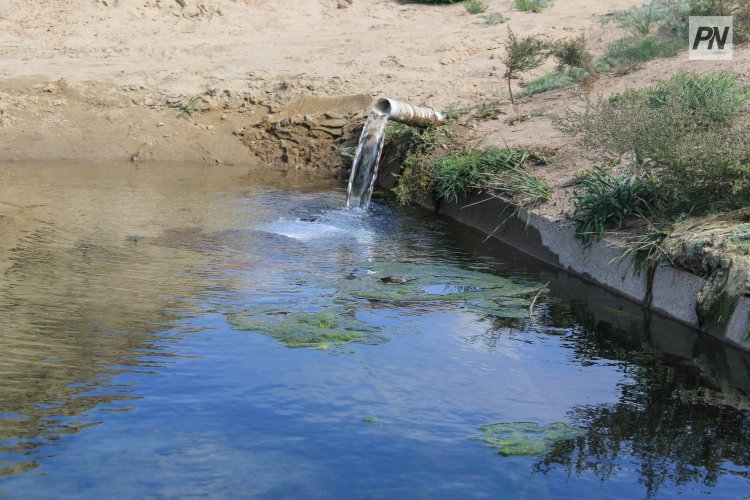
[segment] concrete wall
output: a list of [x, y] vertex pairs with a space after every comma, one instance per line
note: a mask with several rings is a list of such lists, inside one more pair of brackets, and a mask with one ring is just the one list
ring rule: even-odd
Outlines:
[[[589, 248], [583, 248], [575, 235], [575, 226], [570, 222], [553, 220], [538, 214], [522, 211], [516, 216], [512, 215], [516, 207], [500, 199], [482, 195], [464, 198], [454, 203], [443, 203], [436, 209], [439, 213], [488, 234], [530, 255], [607, 289], [690, 327], [702, 330], [696, 311], [696, 296], [705, 283], [704, 279], [691, 273], [668, 266], [659, 266], [653, 276], [651, 300], [648, 304], [648, 281], [646, 271], [637, 273], [632, 258], [619, 259], [625, 247], [612, 241], [603, 240], [593, 243]], [[750, 318], [750, 299], [742, 297], [720, 340], [750, 352], [750, 340], [748, 336], [748, 322]]]

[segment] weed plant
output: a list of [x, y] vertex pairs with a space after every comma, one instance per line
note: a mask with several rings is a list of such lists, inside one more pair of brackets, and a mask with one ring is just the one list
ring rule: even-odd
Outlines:
[[591, 75], [589, 72], [579, 67], [569, 67], [562, 70], [554, 70], [549, 72], [538, 78], [531, 80], [527, 83], [524, 92], [520, 95], [527, 96], [561, 88], [582, 82]]
[[589, 245], [596, 239], [600, 239], [604, 235], [607, 228], [612, 226], [616, 229], [621, 229], [627, 218], [649, 211], [654, 200], [654, 189], [651, 183], [636, 176], [616, 176], [599, 169], [595, 169], [588, 172], [581, 181], [582, 193], [575, 193], [573, 197], [575, 205], [574, 219], [579, 222], [577, 235], [585, 247]]
[[523, 11], [536, 13], [541, 12], [542, 9], [549, 6], [549, 0], [516, 0], [514, 5], [516, 9]]
[[478, 14], [484, 13], [488, 9], [488, 5], [484, 4], [481, 0], [467, 0], [465, 4], [465, 8], [468, 13], [473, 15]]
[[178, 117], [185, 115], [192, 117], [193, 114], [199, 111], [198, 106], [200, 99], [199, 97], [192, 97], [181, 104], [178, 111], [177, 116]]
[[497, 12], [486, 14], [479, 16], [484, 19], [486, 24], [492, 26], [506, 22], [506, 18], [502, 14]]
[[[654, 86], [641, 90], [630, 90], [606, 100], [588, 101], [585, 110], [578, 112], [569, 111], [554, 123], [559, 129], [577, 137], [579, 143], [600, 161], [610, 164], [623, 163], [625, 178], [588, 176], [583, 183], [584, 193], [576, 198], [576, 217], [581, 224], [579, 235], [586, 244], [588, 235], [601, 235], [606, 222], [619, 226], [626, 215], [643, 211], [642, 201], [656, 209], [647, 214], [648, 218], [658, 217], [666, 221], [682, 213], [699, 214], [716, 210], [732, 210], [750, 205], [750, 137], [747, 133], [748, 122], [747, 107], [750, 102], [750, 87], [742, 83], [738, 75], [724, 72], [710, 74], [680, 73]], [[648, 185], [637, 184], [623, 179], [636, 179]], [[663, 223], [655, 226], [659, 231], [668, 224]]]

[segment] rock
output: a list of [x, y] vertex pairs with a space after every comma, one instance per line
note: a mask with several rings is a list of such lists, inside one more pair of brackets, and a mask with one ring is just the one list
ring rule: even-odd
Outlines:
[[332, 128], [342, 128], [348, 124], [347, 120], [343, 118], [337, 119], [330, 119], [319, 121], [318, 123], [320, 126]]
[[165, 126], [165, 123], [163, 122], [158, 122], [157, 125], [157, 127], [161, 127]]
[[182, 9], [182, 15], [187, 18], [188, 17], [196, 17], [202, 14], [201, 9], [196, 6], [187, 6]]
[[340, 9], [345, 9], [349, 7], [351, 3], [345, 0], [338, 0], [337, 4], [337, 8]]
[[245, 132], [245, 128], [241, 127], [236, 129], [232, 132], [233, 135], [238, 136], [244, 136]]

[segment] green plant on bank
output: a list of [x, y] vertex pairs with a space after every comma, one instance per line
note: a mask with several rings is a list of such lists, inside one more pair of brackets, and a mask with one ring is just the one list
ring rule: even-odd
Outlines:
[[558, 65], [557, 70], [562, 71], [568, 68], [579, 68], [593, 74], [594, 72], [593, 56], [589, 50], [585, 35], [580, 35], [579, 37], [566, 39], [555, 42], [552, 47], [551, 53], [557, 61]]
[[473, 148], [461, 153], [442, 155], [429, 155], [429, 151], [411, 152], [407, 155], [399, 181], [395, 191], [400, 202], [406, 204], [416, 199], [424, 200], [434, 198], [439, 200], [454, 201], [474, 190], [489, 190], [497, 193], [517, 196], [523, 203], [549, 199], [552, 191], [548, 185], [531, 172], [529, 166], [549, 163], [547, 158], [538, 152], [523, 149], [490, 147], [483, 149]]
[[722, 72], [709, 74], [680, 73], [667, 80], [642, 90], [630, 90], [606, 100], [588, 101], [583, 111], [569, 111], [554, 122], [557, 128], [576, 137], [579, 143], [599, 160], [609, 164], [622, 163], [624, 174], [618, 178], [601, 174], [587, 175], [582, 182], [584, 192], [575, 198], [576, 207], [575, 216], [581, 225], [578, 232], [585, 245], [604, 232], [605, 223], [619, 227], [629, 214], [636, 213], [649, 220], [650, 229], [630, 241], [641, 253], [645, 247], [653, 249], [661, 234], [666, 234], [673, 218], [683, 213], [700, 214], [717, 210], [732, 210], [750, 205], [750, 138], [747, 133], [748, 122], [747, 107], [750, 102], [750, 87], [743, 84], [738, 75]]
[[672, 226], [671, 222], [665, 221], [654, 221], [643, 218], [645, 226], [635, 233], [631, 234], [627, 237], [627, 247], [617, 259], [617, 261], [622, 261], [631, 256], [633, 257], [635, 270], [639, 272], [644, 270], [667, 255], [662, 248], [662, 243], [672, 230]]
[[200, 97], [192, 97], [181, 104], [178, 112], [177, 117], [180, 117], [184, 115], [188, 115], [190, 117], [195, 113], [199, 111], [197, 106], [200, 101]]
[[586, 80], [591, 74], [582, 68], [576, 67], [571, 67], [561, 70], [554, 70], [547, 73], [538, 78], [528, 81], [525, 86], [525, 90], [520, 94], [523, 96], [533, 95], [551, 90], [559, 89], [570, 85], [580, 83]]
[[506, 22], [507, 19], [504, 17], [502, 13], [494, 12], [488, 14], [484, 14], [480, 16], [484, 20], [486, 24], [492, 26]]
[[490, 7], [479, 0], [466, 0], [465, 4], [465, 8], [468, 13], [474, 15], [483, 13]]
[[750, 224], [745, 223], [734, 228], [727, 239], [728, 242], [736, 247], [746, 255], [750, 255]]
[[520, 74], [539, 67], [545, 60], [549, 52], [550, 46], [547, 41], [531, 36], [523, 38], [518, 38], [512, 30], [508, 27], [508, 35], [505, 42], [506, 54], [500, 59], [506, 65], [506, 70], [504, 74], [507, 84], [512, 104], [516, 104], [512, 91], [511, 81]]
[[542, 9], [549, 6], [549, 0], [516, 0], [514, 5], [516, 9], [523, 11], [536, 13], [541, 12]]
[[511, 126], [521, 123], [525, 122], [534, 117], [542, 116], [547, 111], [547, 107], [539, 107], [531, 110], [528, 114], [521, 114], [512, 116], [506, 120], [506, 123]]
[[442, 112], [444, 118], [446, 123], [450, 123], [457, 120], [466, 113], [466, 109], [460, 108], [458, 103], [449, 103], [446, 107]]
[[565, 87], [571, 85], [583, 82], [589, 78], [596, 77], [597, 72], [593, 61], [593, 57], [588, 49], [585, 35], [579, 37], [561, 40], [551, 44], [550, 52], [557, 61], [557, 68], [527, 83], [523, 95], [531, 95]]
[[636, 64], [648, 61], [658, 57], [672, 57], [677, 55], [684, 47], [684, 39], [675, 37], [660, 38], [650, 37], [638, 37], [616, 40], [607, 46], [604, 56], [595, 62], [596, 69], [600, 71], [605, 71], [619, 66]]
[[615, 229], [621, 229], [626, 219], [649, 211], [654, 200], [653, 187], [650, 182], [635, 176], [616, 176], [600, 169], [593, 169], [584, 176], [580, 182], [583, 193], [574, 192], [573, 199], [575, 205], [574, 218], [579, 224], [576, 234], [585, 247], [589, 245], [596, 239], [600, 239], [605, 233], [607, 228], [613, 225]]
[[652, 0], [643, 6], [627, 10], [617, 11], [604, 18], [605, 23], [613, 21], [621, 28], [629, 32], [631, 36], [612, 42], [607, 48], [603, 57], [595, 63], [600, 72], [619, 67], [625, 69], [657, 57], [673, 57], [685, 48], [685, 41], [688, 35], [689, 16], [734, 16], [734, 43], [742, 43], [750, 37], [750, 2], [746, 0]]
[[498, 104], [494, 104], [482, 103], [477, 110], [477, 117], [484, 120], [494, 120], [498, 119], [501, 114], [503, 114], [502, 108]]

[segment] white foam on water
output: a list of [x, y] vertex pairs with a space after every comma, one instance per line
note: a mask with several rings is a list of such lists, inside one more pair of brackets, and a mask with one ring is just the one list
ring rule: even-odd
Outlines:
[[329, 225], [316, 222], [280, 220], [275, 222], [259, 225], [257, 229], [265, 232], [282, 235], [293, 239], [305, 241], [325, 237], [329, 237], [337, 233], [344, 233], [343, 229]]

